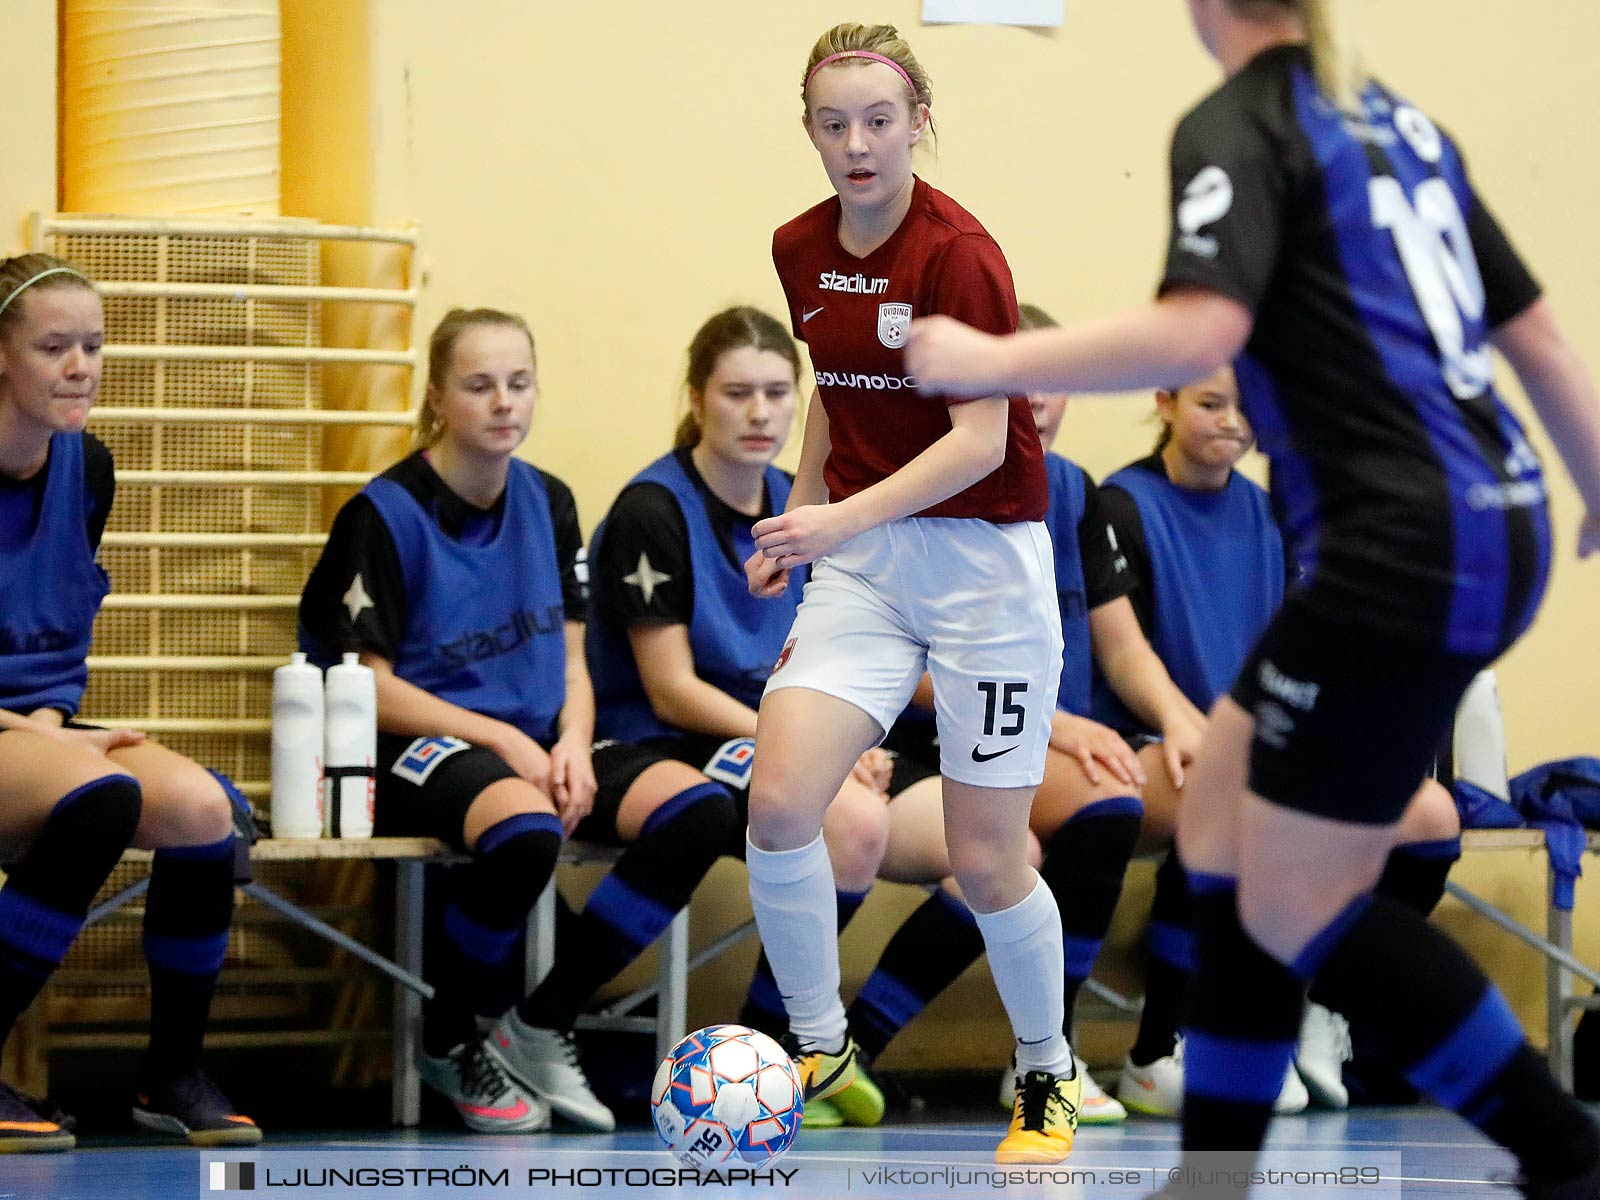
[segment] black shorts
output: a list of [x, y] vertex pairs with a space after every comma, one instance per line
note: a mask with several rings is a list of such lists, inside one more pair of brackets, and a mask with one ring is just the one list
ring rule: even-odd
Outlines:
[[[429, 836], [464, 852], [463, 835], [467, 811], [486, 787], [517, 775], [496, 751], [452, 737], [424, 737], [378, 734], [374, 833], [378, 836]], [[574, 832], [584, 840], [616, 844], [616, 816], [624, 795], [643, 771], [664, 757], [638, 747], [613, 743], [596, 749], [593, 760], [598, 786], [593, 810]]]
[[1457, 706], [1471, 680], [1491, 659], [1453, 655], [1437, 647], [1339, 623], [1292, 596], [1269, 626], [1236, 680], [1230, 695], [1254, 720], [1248, 779], [1251, 791], [1282, 807], [1349, 823], [1386, 825], [1397, 822], [1452, 727]]

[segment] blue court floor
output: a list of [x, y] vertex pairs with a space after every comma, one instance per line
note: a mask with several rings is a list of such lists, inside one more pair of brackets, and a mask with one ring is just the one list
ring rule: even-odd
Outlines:
[[[188, 1200], [238, 1188], [242, 1176], [211, 1169], [212, 1162], [254, 1163], [254, 1191], [275, 1197], [514, 1196], [653, 1197], [750, 1193], [801, 1198], [840, 1197], [1145, 1196], [1177, 1159], [1177, 1130], [1170, 1123], [1134, 1120], [1121, 1127], [1082, 1129], [1073, 1155], [1053, 1179], [992, 1165], [992, 1149], [1003, 1129], [1000, 1115], [988, 1124], [895, 1124], [872, 1130], [829, 1130], [803, 1134], [792, 1151], [755, 1178], [683, 1180], [651, 1130], [634, 1128], [611, 1135], [542, 1134], [513, 1139], [384, 1130], [313, 1139], [278, 1132], [257, 1151], [208, 1152], [98, 1138], [67, 1155], [0, 1156], [0, 1197], [4, 1200]], [[1357, 1113], [1280, 1119], [1273, 1128], [1272, 1162], [1303, 1177], [1253, 1191], [1262, 1200], [1332, 1196], [1464, 1198], [1510, 1197], [1511, 1160], [1452, 1115], [1431, 1109], [1365, 1109]], [[1381, 1166], [1382, 1184], [1332, 1187], [1311, 1183], [1305, 1172]], [[369, 1180], [378, 1186], [352, 1186], [345, 1180]], [[388, 1182], [374, 1172], [389, 1168]]]

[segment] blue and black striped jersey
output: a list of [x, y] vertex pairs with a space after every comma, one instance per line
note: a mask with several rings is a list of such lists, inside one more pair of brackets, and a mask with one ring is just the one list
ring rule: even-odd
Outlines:
[[1540, 464], [1494, 387], [1488, 337], [1538, 299], [1539, 288], [1474, 190], [1456, 145], [1425, 114], [1377, 82], [1365, 89], [1360, 115], [1342, 112], [1318, 90], [1307, 49], [1288, 45], [1266, 50], [1183, 119], [1172, 146], [1173, 229], [1162, 291], [1189, 285], [1220, 291], [1251, 308], [1254, 330], [1236, 369], [1247, 414], [1273, 464], [1273, 499], [1286, 534], [1306, 569], [1305, 598], [1336, 619], [1362, 622], [1460, 654], [1493, 655], [1510, 643], [1530, 622], [1548, 574], [1550, 540]]

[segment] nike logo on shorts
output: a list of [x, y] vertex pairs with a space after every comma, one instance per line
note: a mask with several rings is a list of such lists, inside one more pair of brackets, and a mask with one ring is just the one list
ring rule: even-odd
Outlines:
[[971, 752], [971, 760], [976, 763], [985, 763], [1009, 753], [1018, 747], [1014, 746], [990, 753], [983, 753], [978, 746], [974, 746]]
[[802, 323], [808, 323], [811, 319], [824, 310], [825, 306], [820, 306], [810, 311], [802, 314]]

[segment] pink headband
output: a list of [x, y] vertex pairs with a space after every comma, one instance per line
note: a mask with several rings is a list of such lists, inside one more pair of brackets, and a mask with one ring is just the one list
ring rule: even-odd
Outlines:
[[805, 79], [806, 88], [821, 69], [842, 59], [855, 58], [866, 59], [884, 64], [892, 68], [905, 82], [914, 99], [918, 96], [918, 88], [906, 70], [891, 58], [874, 52], [862, 50], [848, 50], [827, 56], [818, 62]]

